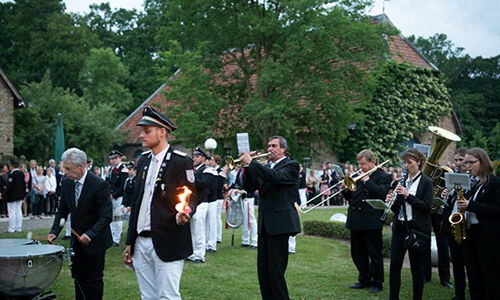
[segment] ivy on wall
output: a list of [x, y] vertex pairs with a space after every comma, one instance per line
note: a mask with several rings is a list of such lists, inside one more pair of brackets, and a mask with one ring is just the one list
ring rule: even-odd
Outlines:
[[403, 150], [404, 146], [402, 143], [411, 139], [417, 134], [426, 131], [428, 126], [437, 124], [440, 116], [449, 115], [451, 111], [450, 94], [440, 75], [429, 70], [415, 67], [411, 65], [388, 61], [380, 65], [371, 73], [372, 87], [371, 91], [372, 96], [368, 102], [360, 104], [359, 109], [364, 116], [363, 121], [352, 130], [346, 144], [349, 149], [344, 149], [344, 153], [348, 153], [355, 156], [360, 150], [368, 148], [378, 154], [381, 159], [396, 159], [397, 151]]

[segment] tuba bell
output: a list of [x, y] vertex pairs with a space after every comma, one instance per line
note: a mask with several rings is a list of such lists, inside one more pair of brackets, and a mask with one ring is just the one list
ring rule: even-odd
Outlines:
[[461, 138], [455, 134], [442, 128], [434, 126], [429, 126], [428, 128], [430, 132], [434, 134], [431, 144], [432, 153], [427, 160], [422, 170], [423, 174], [431, 178], [434, 188], [433, 203], [432, 212], [434, 213], [442, 209], [441, 201], [439, 201], [439, 197], [444, 189], [445, 184], [444, 173], [453, 173], [452, 169], [446, 166], [442, 166], [438, 165], [438, 161], [451, 142], [457, 142], [461, 141]]

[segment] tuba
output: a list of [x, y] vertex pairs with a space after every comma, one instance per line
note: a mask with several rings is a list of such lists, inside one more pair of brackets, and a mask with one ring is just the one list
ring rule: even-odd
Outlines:
[[444, 189], [445, 184], [444, 173], [453, 173], [452, 169], [446, 166], [442, 166], [438, 165], [438, 161], [450, 143], [461, 141], [461, 138], [455, 134], [442, 128], [434, 126], [429, 126], [428, 128], [430, 132], [434, 134], [431, 144], [431, 148], [432, 152], [423, 168], [422, 173], [427, 176], [430, 177], [433, 183], [434, 189], [432, 213], [442, 210], [441, 201], [439, 201], [439, 197]]

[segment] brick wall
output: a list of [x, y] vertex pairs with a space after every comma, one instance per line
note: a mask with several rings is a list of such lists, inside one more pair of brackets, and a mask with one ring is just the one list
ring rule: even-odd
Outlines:
[[13, 154], [13, 150], [14, 116], [14, 101], [13, 96], [5, 82], [0, 78], [0, 160], [4, 156], [10, 156]]

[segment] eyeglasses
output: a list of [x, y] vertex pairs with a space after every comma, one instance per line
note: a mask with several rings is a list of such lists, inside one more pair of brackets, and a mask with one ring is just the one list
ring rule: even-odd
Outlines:
[[467, 165], [472, 165], [478, 162], [480, 160], [475, 160], [473, 161], [464, 161], [464, 164]]

